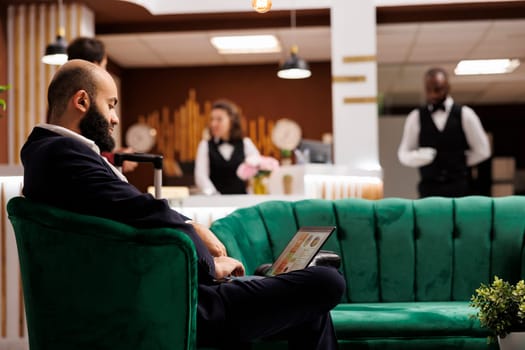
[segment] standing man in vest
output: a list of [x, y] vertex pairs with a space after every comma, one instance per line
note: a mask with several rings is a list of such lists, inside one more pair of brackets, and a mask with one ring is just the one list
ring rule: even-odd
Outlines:
[[455, 104], [449, 93], [450, 87], [446, 71], [440, 68], [432, 68], [425, 73], [424, 80], [427, 105], [414, 110], [409, 114], [405, 123], [403, 136], [398, 151], [398, 157], [401, 163], [407, 166], [420, 168], [420, 181], [417, 188], [421, 197], [437, 196], [452, 197], [457, 197], [469, 195], [469, 167], [476, 165], [489, 157], [491, 153], [488, 139], [479, 118], [471, 108]]

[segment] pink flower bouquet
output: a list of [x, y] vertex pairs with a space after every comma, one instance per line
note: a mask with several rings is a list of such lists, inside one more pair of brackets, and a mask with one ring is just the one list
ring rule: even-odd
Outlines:
[[270, 157], [257, 155], [247, 156], [243, 163], [237, 169], [236, 173], [239, 178], [243, 180], [248, 180], [254, 177], [268, 175], [275, 169], [279, 168], [279, 163], [276, 158]]

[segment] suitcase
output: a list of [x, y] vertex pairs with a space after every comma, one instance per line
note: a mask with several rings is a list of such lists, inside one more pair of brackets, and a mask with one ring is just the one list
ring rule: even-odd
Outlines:
[[127, 161], [143, 162], [152, 163], [154, 167], [154, 176], [155, 198], [160, 199], [162, 195], [161, 193], [162, 185], [163, 156], [161, 155], [150, 154], [142, 153], [115, 153], [114, 158], [114, 164], [120, 172], [122, 169], [122, 165], [124, 161], [129, 160]]

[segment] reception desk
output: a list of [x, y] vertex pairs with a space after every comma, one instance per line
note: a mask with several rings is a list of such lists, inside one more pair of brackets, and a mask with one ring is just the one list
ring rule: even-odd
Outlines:
[[273, 172], [268, 180], [269, 184], [269, 193], [276, 195], [288, 194], [304, 196], [306, 198], [337, 199], [352, 197], [370, 199], [379, 199], [383, 197], [383, 187], [382, 174], [381, 170], [365, 170], [353, 169], [347, 166], [327, 164], [306, 164], [302, 165], [294, 165], [282, 166], [277, 170]]
[[244, 207], [248, 207], [263, 202], [273, 200], [280, 200], [295, 201], [307, 198], [301, 195], [213, 195], [209, 196], [203, 195], [192, 195], [185, 199], [179, 200], [168, 199], [172, 208], [195, 221], [208, 226], [214, 221], [227, 215], [236, 209]]
[[269, 194], [263, 195], [214, 195], [210, 196], [200, 195], [194, 195], [180, 199], [169, 199], [172, 207], [195, 221], [208, 225], [238, 208], [251, 206], [264, 201], [277, 200], [295, 201], [308, 198], [329, 199], [337, 199], [351, 197], [370, 199], [378, 199], [383, 197], [383, 185], [381, 173], [369, 171], [356, 171], [344, 166], [338, 166], [326, 164], [307, 164], [303, 165], [296, 165], [282, 166], [265, 179]]

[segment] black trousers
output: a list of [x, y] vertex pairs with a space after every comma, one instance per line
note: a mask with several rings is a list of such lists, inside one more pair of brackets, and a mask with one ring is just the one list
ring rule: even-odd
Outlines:
[[197, 340], [199, 345], [218, 346], [231, 349], [248, 348], [251, 341], [268, 337], [288, 340], [289, 349], [315, 350], [324, 350], [337, 349], [337, 341], [330, 316], [329, 311], [340, 302], [345, 289], [344, 277], [333, 267], [315, 266], [305, 269], [262, 279], [246, 281], [237, 281], [210, 286], [199, 285], [199, 296], [197, 326]]
[[445, 181], [425, 180], [427, 179], [421, 181], [418, 186], [418, 190], [421, 198], [433, 196], [452, 197], [460, 197], [469, 195], [469, 182], [467, 178], [463, 179], [453, 179]]

